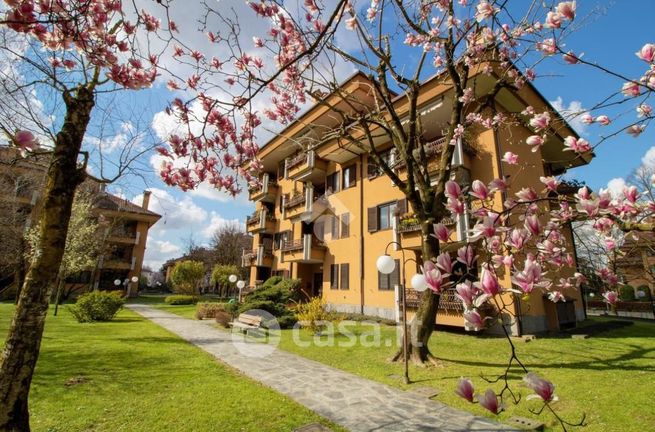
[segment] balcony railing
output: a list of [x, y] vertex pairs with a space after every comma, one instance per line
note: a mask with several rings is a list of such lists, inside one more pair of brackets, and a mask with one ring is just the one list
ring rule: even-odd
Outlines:
[[287, 240], [283, 242], [281, 249], [284, 252], [294, 251], [298, 250], [302, 250], [304, 246], [304, 242], [302, 238], [301, 239], [297, 239]]
[[[425, 153], [425, 157], [429, 160], [434, 158], [441, 153], [445, 145], [450, 145], [446, 141], [446, 137], [441, 137], [425, 144], [423, 147]], [[394, 167], [396, 169], [405, 169], [405, 163], [396, 152], [394, 158], [395, 162]], [[467, 142], [462, 142], [462, 151], [470, 155], [475, 155], [475, 150]], [[417, 148], [414, 152], [415, 159], [420, 159], [420, 152]]]
[[261, 216], [259, 211], [257, 211], [250, 216], [246, 218], [246, 225], [251, 225], [259, 223], [261, 219]]
[[267, 173], [264, 173], [261, 179], [261, 182], [249, 188], [249, 197], [251, 201], [259, 201], [274, 202], [278, 191], [278, 186], [276, 182], [269, 177], [271, 176]]
[[299, 205], [305, 204], [306, 202], [306, 195], [305, 193], [301, 193], [292, 197], [287, 201], [285, 203], [285, 208], [289, 209]]
[[303, 163], [307, 162], [309, 154], [310, 153], [304, 153], [304, 152], [288, 159], [287, 160], [287, 165], [286, 165], [288, 170], [293, 168]]

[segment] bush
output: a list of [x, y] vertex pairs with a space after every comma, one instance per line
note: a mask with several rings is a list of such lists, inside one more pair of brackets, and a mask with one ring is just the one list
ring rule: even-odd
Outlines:
[[198, 297], [190, 295], [172, 295], [166, 297], [164, 301], [170, 305], [187, 305], [196, 304], [198, 301]]
[[317, 297], [311, 300], [310, 302], [299, 305], [296, 311], [296, 317], [303, 327], [308, 328], [314, 333], [317, 333], [321, 331], [325, 328], [325, 322], [339, 321], [338, 316], [332, 312], [328, 311], [326, 307], [326, 303], [321, 298]]
[[631, 301], [635, 300], [635, 291], [633, 287], [629, 285], [624, 285], [619, 287], [619, 296], [621, 301]]
[[277, 318], [281, 328], [287, 328], [293, 326], [296, 321], [294, 314], [286, 307], [298, 293], [292, 289], [299, 286], [300, 281], [293, 279], [284, 279], [278, 276], [276, 276], [269, 279], [258, 289], [247, 295], [243, 302], [238, 308], [238, 313], [243, 313], [249, 310], [256, 309], [260, 309], [268, 312]]
[[284, 280], [283, 277], [279, 276], [273, 276], [268, 279], [262, 284], [261, 289], [273, 287], [279, 283]]
[[125, 301], [122, 295], [122, 291], [93, 291], [79, 296], [75, 304], [69, 307], [69, 309], [78, 322], [85, 322], [108, 321], [112, 320], [116, 314], [122, 307]]
[[204, 264], [199, 261], [184, 260], [176, 263], [171, 271], [170, 277], [175, 292], [179, 294], [198, 294], [198, 286], [205, 274]]
[[234, 316], [238, 313], [239, 308], [239, 304], [233, 298], [226, 303], [224, 303], [224, 310]]
[[195, 315], [196, 319], [200, 320], [208, 318], [213, 319], [215, 318], [218, 312], [225, 312], [225, 306], [223, 303], [211, 302], [204, 302], [202, 303], [197, 303]]
[[216, 311], [215, 314], [214, 318], [217, 323], [226, 329], [229, 325], [229, 321], [230, 323], [233, 319], [233, 315], [228, 312], [224, 311]]

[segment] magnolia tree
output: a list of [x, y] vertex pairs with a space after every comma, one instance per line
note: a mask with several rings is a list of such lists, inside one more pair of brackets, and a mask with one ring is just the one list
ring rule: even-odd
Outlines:
[[162, 27], [160, 20], [144, 10], [127, 10], [120, 0], [6, 0], [0, 20], [3, 40], [0, 50], [4, 59], [1, 80], [3, 94], [1, 128], [10, 144], [17, 147], [24, 153], [50, 153], [42, 199], [42, 211], [40, 215], [37, 247], [28, 268], [8, 335], [0, 355], [0, 430], [29, 430], [28, 399], [30, 385], [39, 350], [49, 298], [64, 252], [75, 191], [85, 178], [89, 154], [82, 150], [82, 144], [96, 106], [109, 94], [121, 90], [137, 90], [150, 87], [157, 76], [158, 53], [141, 47], [152, 47], [150, 40], [156, 40], [164, 50], [168, 34], [176, 30], [173, 21]]
[[[616, 197], [604, 190], [593, 192], [586, 186], [565, 195], [561, 178], [545, 174], [539, 186], [513, 191], [510, 178], [461, 182], [452, 162], [458, 144], [485, 131], [501, 131], [518, 125], [532, 131], [520, 144], [538, 154], [554, 139], [563, 143], [562, 162], [589, 161], [595, 147], [618, 135], [638, 137], [653, 118], [648, 101], [655, 84], [655, 44], [638, 45], [635, 62], [642, 61], [643, 75], [629, 76], [606, 68], [580, 54], [585, 48], [565, 49], [564, 41], [576, 19], [576, 1], [526, 5], [524, 10], [509, 10], [505, 2], [454, 0], [403, 2], [399, 0], [374, 0], [364, 8], [344, 0], [336, 2], [304, 1], [301, 6], [290, 8], [283, 2], [261, 0], [247, 3], [267, 28], [261, 34], [244, 36], [238, 17], [208, 6], [203, 22], [207, 38], [215, 48], [204, 53], [178, 39], [174, 56], [188, 67], [188, 76], [174, 75], [167, 84], [180, 95], [167, 111], [181, 126], [160, 152], [166, 158], [160, 175], [169, 184], [187, 191], [205, 181], [235, 193], [239, 190], [238, 177], [256, 185], [260, 162], [255, 158], [265, 124], [289, 125], [307, 105], [310, 95], [327, 108], [335, 123], [309, 143], [310, 148], [335, 139], [367, 155], [408, 199], [423, 230], [422, 270], [430, 289], [423, 295], [411, 328], [410, 355], [418, 363], [433, 360], [427, 344], [434, 327], [440, 295], [446, 287], [454, 287], [465, 308], [464, 316], [469, 326], [479, 329], [498, 324], [498, 317], [514, 314], [510, 304], [534, 292], [543, 292], [554, 302], [565, 301], [564, 293], [579, 286], [585, 278], [574, 270], [575, 260], [565, 232], [572, 222], [585, 220], [609, 245], [616, 231], [651, 230], [654, 203], [629, 185]], [[561, 122], [549, 106], [525, 106], [516, 112], [498, 110], [497, 102], [503, 91], [518, 92], [529, 82], [535, 82], [554, 62], [616, 78], [616, 86], [589, 111], [571, 114], [586, 124], [612, 131], [593, 144], [571, 132], [560, 138]], [[519, 400], [508, 379], [508, 371], [516, 365], [525, 372], [525, 382], [543, 402], [542, 410], [552, 411], [553, 384], [529, 371], [517, 357], [513, 345], [507, 369], [499, 378], [505, 385], [498, 395], [491, 389], [476, 396], [471, 380], [461, 380], [458, 394], [498, 414], [506, 400]], [[447, 120], [441, 128], [442, 144], [436, 150], [436, 167], [428, 167], [428, 126], [423, 119], [422, 84], [434, 74], [442, 87]], [[474, 221], [467, 244], [460, 245], [454, 258], [443, 249], [449, 245], [450, 233], [442, 219], [469, 213]], [[366, 79], [366, 98], [341, 88], [338, 72], [344, 64], [355, 65]], [[608, 287], [604, 295], [609, 304], [616, 301], [617, 276], [604, 266], [597, 271]], [[526, 164], [517, 153], [507, 151], [501, 159], [506, 166]], [[396, 157], [386, 158], [376, 144], [391, 143]], [[493, 304], [494, 315], [483, 319], [480, 309]], [[629, 106], [630, 120], [613, 108]], [[480, 93], [480, 78], [492, 83]], [[507, 325], [500, 325], [510, 343]], [[400, 162], [407, 175], [397, 174]], [[508, 273], [511, 287], [502, 283]], [[465, 270], [455, 272], [455, 262]], [[557, 417], [564, 428], [569, 423]]]

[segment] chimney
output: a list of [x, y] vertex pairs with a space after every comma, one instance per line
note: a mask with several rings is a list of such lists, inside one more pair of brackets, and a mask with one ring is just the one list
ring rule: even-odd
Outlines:
[[143, 194], [142, 208], [145, 210], [148, 210], [151, 193], [151, 191], [145, 190]]

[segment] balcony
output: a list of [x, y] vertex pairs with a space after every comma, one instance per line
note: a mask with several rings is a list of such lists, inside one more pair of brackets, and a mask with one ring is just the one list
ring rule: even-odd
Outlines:
[[[441, 137], [425, 144], [424, 147], [425, 155], [428, 160], [428, 170], [432, 172], [438, 169], [438, 155], [440, 155], [445, 145], [447, 146], [446, 137]], [[467, 165], [464, 155], [475, 155], [475, 150], [466, 142], [460, 141], [461, 145], [456, 146], [452, 159], [452, 165], [454, 166]], [[396, 155], [395, 159], [396, 161], [393, 168], [399, 172], [402, 173], [406, 171], [406, 164]], [[414, 150], [414, 157], [418, 160], [421, 158], [419, 150]]]
[[242, 266], [245, 267], [255, 266], [272, 267], [273, 263], [273, 253], [271, 248], [268, 248], [264, 245], [258, 245], [255, 249], [251, 250], [244, 250], [242, 257]]
[[259, 201], [273, 203], [275, 202], [279, 187], [276, 182], [270, 179], [270, 175], [268, 173], [264, 173], [261, 180], [261, 184], [250, 189], [249, 190], [249, 197], [250, 201], [257, 202]]
[[324, 182], [327, 168], [327, 161], [318, 158], [313, 150], [300, 153], [298, 155], [285, 159], [285, 168], [286, 178], [298, 181], [308, 181], [313, 183]]
[[[401, 216], [398, 221], [396, 228], [396, 232], [398, 233], [403, 248], [419, 250], [422, 248], [422, 237], [421, 226], [414, 214], [408, 214], [410, 215]], [[455, 219], [449, 218], [445, 218], [440, 221], [452, 229], [456, 223]]]
[[269, 214], [267, 209], [263, 208], [252, 215], [246, 218], [246, 225], [248, 233], [273, 233], [275, 229], [275, 224], [276, 220], [273, 216]]
[[281, 247], [282, 253], [282, 258], [284, 262], [315, 263], [322, 263], [325, 256], [325, 246], [323, 242], [319, 240], [311, 234], [304, 234], [301, 239], [289, 240], [284, 242]]
[[295, 221], [299, 220], [303, 221], [311, 219], [314, 203], [316, 199], [314, 196], [314, 191], [312, 185], [308, 184], [304, 192], [296, 194], [290, 197], [286, 196], [283, 197], [283, 218]]

